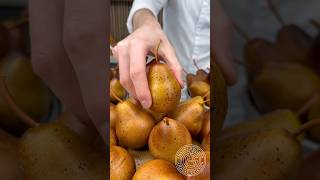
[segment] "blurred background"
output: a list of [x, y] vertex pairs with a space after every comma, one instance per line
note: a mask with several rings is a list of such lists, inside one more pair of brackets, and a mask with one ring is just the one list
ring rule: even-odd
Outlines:
[[[237, 24], [252, 38], [257, 37], [263, 38], [270, 41], [275, 41], [277, 33], [282, 25], [277, 20], [268, 7], [266, 0], [220, 0], [226, 12], [232, 20]], [[310, 18], [320, 19], [320, 14], [319, 9], [320, 5], [320, 1], [316, 0], [300, 1], [302, 0], [273, 0], [274, 5], [276, 6], [281, 15], [287, 23], [292, 23], [297, 25], [314, 37], [318, 34], [318, 30], [309, 22]], [[246, 90], [247, 80], [246, 81], [245, 69], [240, 65], [236, 65], [240, 80], [237, 84], [229, 89], [229, 96], [230, 109], [228, 115], [226, 124], [227, 126], [241, 119], [246, 119], [254, 117], [259, 114], [250, 101]], [[246, 40], [240, 36], [238, 32], [234, 30], [234, 41], [233, 52], [235, 57], [242, 61], [243, 61], [243, 50]]]
[[2, 7], [8, 6], [12, 7], [23, 6], [26, 4], [27, 0], [1, 0], [0, 2]]
[[[18, 105], [26, 112], [34, 118], [42, 122], [46, 122], [56, 118], [62, 112], [62, 106], [58, 99], [54, 95], [51, 91], [33, 72], [30, 57], [30, 45], [29, 28], [27, 6], [27, 0], [0, 0], [0, 18], [1, 24], [0, 31], [1, 61], [0, 65], [1, 73], [6, 75], [7, 85]], [[1, 107], [0, 114], [1, 119], [7, 119], [0, 122], [1, 125], [5, 130], [18, 136], [22, 134], [26, 128], [23, 123], [19, 122], [17, 116], [12, 113], [1, 99], [0, 104]]]
[[[256, 37], [260, 37], [270, 41], [275, 41], [277, 33], [282, 26], [277, 20], [268, 7], [266, 0], [220, 0], [226, 12], [234, 23], [235, 23], [252, 38]], [[292, 23], [297, 25], [313, 37], [317, 36], [318, 30], [309, 22], [310, 18], [320, 19], [319, 6], [320, 8], [320, 1], [316, 0], [308, 0], [308, 2], [299, 0], [273, 0], [273, 2], [279, 12], [286, 23]], [[236, 65], [239, 78], [239, 82], [234, 86], [229, 88], [229, 110], [225, 126], [229, 126], [241, 121], [259, 116], [261, 114], [253, 104], [248, 92], [246, 75], [244, 66]], [[129, 13], [132, 0], [111, 0], [111, 8], [110, 15], [111, 19], [110, 43], [114, 45], [118, 41], [129, 35], [126, 26], [126, 19]], [[21, 15], [26, 13], [26, 0], [0, 0], [0, 20], [2, 21], [19, 18]], [[234, 43], [233, 50], [235, 57], [241, 61], [243, 61], [243, 49], [246, 42], [235, 30], [234, 35]], [[24, 36], [27, 36], [27, 31], [24, 27]], [[27, 46], [27, 51], [29, 50]]]
[[[238, 25], [250, 38], [255, 38], [257, 37], [262, 38], [271, 42], [275, 42], [279, 31], [283, 25], [279, 22], [268, 6], [267, 0], [220, 0], [226, 12], [234, 23]], [[227, 127], [249, 119], [253, 119], [263, 114], [256, 106], [248, 90], [248, 83], [245, 66], [237, 64], [236, 66], [239, 78], [239, 82], [234, 86], [229, 88], [229, 109], [225, 125]], [[299, 27], [314, 39], [315, 39], [319, 32], [317, 28], [309, 22], [311, 18], [318, 20], [320, 20], [320, 14], [319, 9], [320, 5], [320, 1], [316, 0], [300, 1], [302, 0], [272, 0], [273, 4], [286, 24], [294, 24]], [[244, 53], [244, 48], [247, 41], [236, 31], [234, 31], [233, 53], [235, 57], [243, 63], [245, 62]], [[318, 144], [307, 140], [305, 141], [306, 151], [318, 148]], [[303, 84], [299, 86], [300, 82], [297, 82], [297, 88], [304, 89]]]
[[27, 5], [27, 0], [0, 0], [0, 20], [4, 20], [5, 19], [19, 16], [20, 13], [23, 8], [24, 10], [26, 3]]
[[[247, 42], [238, 32], [234, 31], [233, 54], [239, 62], [235, 63], [238, 72], [239, 82], [229, 89], [229, 109], [225, 125], [227, 127], [252, 120], [263, 122], [255, 118], [278, 109], [290, 109], [294, 115], [312, 96], [315, 91], [320, 92], [320, 76], [318, 64], [319, 60], [316, 55], [320, 46], [319, 30], [309, 22], [311, 18], [320, 20], [320, 14], [319, 10], [320, 0], [273, 0], [274, 5], [286, 24], [295, 24], [301, 30], [289, 29], [289, 35], [284, 39], [299, 39], [287, 41], [285, 48], [288, 47], [289, 53], [303, 52], [303, 47], [309, 47], [304, 42], [310, 42], [310, 58], [315, 64], [306, 66], [301, 64], [291, 66], [269, 67], [268, 73], [260, 82], [259, 88], [254, 88], [247, 79], [256, 79], [260, 73], [252, 75], [248, 78], [247, 69], [260, 69], [246, 63], [248, 57], [244, 58], [244, 49]], [[0, 20], [4, 27], [0, 27], [0, 50], [5, 49], [5, 51], [0, 51], [1, 59], [0, 70], [8, 74], [10, 84], [9, 89], [14, 95], [19, 105], [29, 114], [36, 119], [44, 121], [55, 119], [62, 110], [62, 106], [46, 86], [34, 75], [30, 62], [30, 43], [28, 29], [28, 22], [23, 20], [27, 17], [26, 0], [0, 0]], [[266, 0], [221, 0], [223, 7], [233, 22], [239, 26], [250, 38], [258, 37], [268, 41], [272, 44], [277, 40], [278, 32], [283, 26], [271, 11]], [[109, 40], [111, 45], [127, 36], [126, 21], [132, 1], [128, 0], [111, 0], [111, 8], [110, 12], [111, 22], [111, 28]], [[283, 117], [279, 116], [277, 121], [273, 125], [267, 121], [247, 130], [263, 129], [268, 125], [278, 128], [279, 126], [290, 126], [297, 121], [303, 123], [307, 122], [315, 118], [320, 118], [320, 101], [313, 107], [309, 107], [298, 117], [287, 116]], [[6, 106], [0, 99], [0, 125], [2, 129], [18, 137], [27, 129], [19, 120]], [[320, 136], [320, 128], [313, 128], [306, 133], [306, 137], [302, 144], [306, 154], [319, 148]], [[272, 61], [278, 59], [267, 53], [270, 51], [262, 49], [262, 56], [259, 52], [255, 61]], [[250, 86], [257, 95], [252, 97], [252, 89], [249, 93]], [[9, 45], [4, 43], [7, 39], [9, 33]], [[256, 46], [251, 53], [262, 47]], [[289, 99], [281, 98], [292, 95]], [[289, 125], [284, 119], [290, 120]], [[287, 101], [287, 105], [280, 104]], [[247, 129], [240, 127], [241, 131]], [[299, 94], [302, 98], [296, 98]], [[277, 74], [272, 76], [277, 70]], [[282, 77], [284, 71], [285, 77]]]

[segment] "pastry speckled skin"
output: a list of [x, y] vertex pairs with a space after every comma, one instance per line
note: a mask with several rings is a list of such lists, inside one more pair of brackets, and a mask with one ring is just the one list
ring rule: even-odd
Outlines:
[[179, 83], [175, 77], [173, 73], [168, 67], [166, 64], [156, 63], [151, 65], [148, 75], [148, 81], [151, 94], [152, 98], [152, 105], [150, 109], [153, 111], [158, 112], [165, 113], [170, 111], [174, 109], [178, 104], [180, 100], [181, 96], [181, 87]]
[[156, 158], [167, 160], [173, 163], [175, 162], [175, 155], [178, 150], [183, 146], [185, 145], [192, 144], [192, 139], [190, 134], [186, 127], [180, 122], [166, 117], [156, 125], [152, 130], [149, 137], [149, 143], [148, 141], [149, 149], [150, 153]]
[[135, 162], [131, 155], [128, 152], [128, 151], [121, 147], [117, 146], [111, 146], [110, 149], [110, 179], [113, 180], [131, 180], [135, 172]]
[[105, 155], [91, 142], [85, 142], [81, 136], [59, 122], [50, 122], [52, 123], [41, 124], [41, 125], [27, 130], [22, 137], [18, 145], [18, 155], [20, 163], [24, 176], [23, 180], [40, 180], [75, 179], [79, 180], [98, 179], [106, 179], [107, 177]]
[[209, 91], [210, 93], [210, 86], [207, 82], [201, 81], [193, 81], [191, 85], [189, 87], [189, 89], [188, 89], [191, 96], [192, 97], [198, 96], [202, 96], [202, 97], [206, 96]]
[[203, 120], [203, 116], [205, 111], [203, 104], [204, 101], [202, 97], [198, 96], [197, 98], [199, 98], [201, 102], [197, 102], [197, 100], [192, 100], [192, 99], [186, 102], [183, 102], [176, 107], [175, 110], [170, 113], [169, 113], [168, 117], [172, 118], [184, 124], [185, 126], [193, 137], [196, 137], [200, 131], [202, 127]]
[[111, 89], [120, 99], [124, 99], [126, 95], [126, 91], [125, 90], [120, 83], [120, 80], [115, 78], [110, 81], [110, 98], [111, 102], [116, 102], [114, 103], [118, 102], [114, 94], [111, 93]]
[[117, 139], [116, 135], [115, 130], [110, 128], [110, 145], [115, 145], [116, 147], [117, 143]]
[[[52, 97], [49, 90], [40, 78], [34, 73], [31, 62], [28, 58], [19, 55], [15, 57], [7, 57], [1, 60], [0, 64], [0, 68], [1, 74], [5, 76], [6, 83], [8, 90], [14, 99], [17, 105], [27, 114], [37, 121], [49, 114], [52, 101]], [[5, 101], [1, 100], [0, 103], [0, 114], [1, 118], [0, 123], [0, 127], [14, 135], [21, 136], [28, 127], [22, 123], [20, 118], [16, 114], [11, 111], [9, 107]]]
[[148, 143], [148, 138], [151, 131], [154, 125], [154, 121], [152, 117], [146, 112], [138, 107], [130, 101], [126, 100], [117, 104], [116, 109], [119, 118], [116, 124], [116, 135], [119, 141], [119, 144], [124, 147], [128, 147], [134, 149], [142, 147]]
[[202, 140], [206, 135], [210, 133], [210, 120], [211, 122], [210, 115], [210, 109], [206, 111], [203, 116], [202, 125], [201, 131], [199, 133], [197, 137], [200, 140]]
[[286, 108], [291, 110], [296, 111], [306, 102], [313, 96], [315, 92], [319, 92], [320, 88], [320, 81], [318, 75], [311, 69], [296, 63], [284, 63], [280, 64], [266, 64], [260, 74], [255, 77], [253, 81], [249, 83], [250, 92], [259, 111], [263, 113], [271, 112], [273, 110]]
[[225, 138], [219, 139], [216, 146], [220, 148], [214, 148], [215, 152], [213, 155], [213, 169], [215, 170], [212, 174], [212, 178], [216, 180], [235, 180], [246, 179], [250, 180], [254, 179], [261, 180], [278, 180], [293, 179], [301, 164], [302, 155], [300, 143], [293, 137], [291, 133], [283, 129], [269, 129], [265, 130], [257, 131]]
[[155, 179], [168, 180], [183, 180], [184, 178], [177, 170], [175, 166], [171, 163], [167, 161], [159, 159], [157, 159], [148, 162], [141, 166], [135, 174], [133, 178], [133, 180], [151, 180]]
[[115, 128], [116, 123], [118, 120], [118, 118], [116, 110], [116, 106], [113, 104], [111, 102], [109, 107], [110, 109], [109, 113], [110, 111], [110, 116], [109, 114], [110, 120], [110, 128]]

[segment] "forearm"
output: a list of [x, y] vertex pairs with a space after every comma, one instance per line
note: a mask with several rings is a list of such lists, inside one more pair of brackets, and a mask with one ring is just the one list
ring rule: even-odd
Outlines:
[[144, 25], [149, 24], [147, 25], [158, 26], [160, 29], [161, 27], [157, 19], [150, 10], [146, 9], [141, 9], [134, 14], [133, 19], [133, 29], [135, 30]]

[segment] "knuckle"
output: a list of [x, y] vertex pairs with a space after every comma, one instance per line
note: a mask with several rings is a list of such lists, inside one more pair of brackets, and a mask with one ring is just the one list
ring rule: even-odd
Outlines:
[[142, 47], [143, 45], [143, 40], [139, 38], [138, 38], [134, 37], [136, 38], [131, 38], [128, 44], [129, 47], [132, 48]]
[[124, 40], [119, 42], [118, 41], [117, 46], [120, 51], [127, 47], [127, 43], [128, 45], [127, 41]]
[[139, 40], [136, 38], [132, 38], [129, 42], [129, 46], [131, 47], [139, 43]]

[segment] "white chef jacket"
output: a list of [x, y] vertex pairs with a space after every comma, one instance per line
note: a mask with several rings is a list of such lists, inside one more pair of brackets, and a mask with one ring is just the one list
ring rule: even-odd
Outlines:
[[210, 0], [134, 0], [127, 22], [127, 26], [130, 33], [132, 33], [133, 29], [132, 18], [136, 11], [144, 8], [150, 10], [154, 14], [155, 18], [163, 7], [163, 29], [172, 45], [175, 49], [177, 57], [180, 63], [187, 72], [195, 73], [196, 69], [193, 63], [193, 59], [196, 61], [198, 66], [203, 69], [210, 67]]

